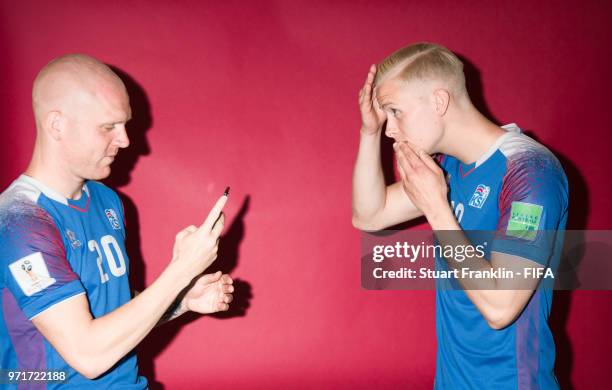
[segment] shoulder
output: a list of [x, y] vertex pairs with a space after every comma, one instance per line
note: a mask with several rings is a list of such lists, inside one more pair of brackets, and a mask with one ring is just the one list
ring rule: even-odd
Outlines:
[[38, 200], [41, 194], [39, 190], [27, 182], [18, 179], [12, 183], [10, 187], [0, 195], [0, 231], [2, 231], [2, 239], [13, 232], [27, 231], [46, 230], [50, 229], [57, 230], [54, 220], [48, 212], [38, 204]]
[[551, 151], [541, 144], [526, 135], [517, 133], [510, 137], [500, 146], [500, 150], [506, 158], [506, 172], [503, 179], [501, 198], [507, 200], [530, 199], [534, 201], [550, 204], [555, 204], [567, 206], [569, 194], [567, 177], [559, 161]]
[[517, 133], [507, 138], [503, 144], [499, 148], [501, 152], [507, 159], [507, 166], [508, 172], [527, 174], [545, 173], [565, 177], [563, 169], [557, 157], [546, 147], [526, 135]]
[[504, 181], [507, 184], [514, 183], [531, 184], [541, 186], [550, 185], [554, 184], [563, 187], [567, 187], [567, 178], [561, 164], [557, 158], [548, 148], [529, 137], [523, 134], [515, 134], [509, 138], [500, 146], [500, 150], [506, 158], [506, 173]]
[[55, 220], [46, 210], [37, 203], [40, 194], [26, 183], [15, 181], [0, 197], [0, 256], [4, 260], [9, 260], [20, 257], [33, 251], [38, 251], [52, 253], [63, 253], [63, 245], [60, 232]]

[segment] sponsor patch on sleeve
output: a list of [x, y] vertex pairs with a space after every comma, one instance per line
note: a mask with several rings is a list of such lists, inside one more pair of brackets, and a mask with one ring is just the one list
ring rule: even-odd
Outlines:
[[30, 296], [48, 287], [56, 282], [55, 278], [50, 277], [48, 270], [41, 252], [37, 252], [20, 259], [10, 264], [9, 268], [14, 278], [25, 295]]
[[532, 241], [536, 238], [543, 210], [543, 206], [524, 202], [512, 202], [511, 209], [511, 214], [508, 223], [506, 233], [507, 235]]

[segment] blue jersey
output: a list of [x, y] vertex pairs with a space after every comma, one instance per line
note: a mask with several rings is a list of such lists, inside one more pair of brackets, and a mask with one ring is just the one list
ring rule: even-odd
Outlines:
[[89, 181], [83, 187], [81, 197], [75, 201], [68, 199], [30, 177], [22, 175], [0, 196], [0, 346], [0, 367], [4, 369], [41, 370], [67, 370], [68, 383], [64, 385], [49, 383], [47, 387], [112, 388], [141, 389], [147, 386], [146, 378], [138, 376], [136, 357], [133, 351], [107, 372], [93, 380], [89, 380], [70, 367], [51, 344], [38, 331], [30, 320], [60, 302], [85, 294], [93, 317], [97, 318], [110, 312], [129, 301], [131, 296], [128, 280], [128, 260], [124, 245], [125, 234], [122, 203], [114, 192], [100, 183]]
[[[515, 125], [507, 125], [506, 131], [480, 160], [468, 166], [450, 156], [442, 156], [440, 163], [447, 175], [450, 201], [461, 228], [469, 234], [470, 230], [495, 231], [485, 255], [488, 259], [492, 251], [519, 256], [555, 270], [559, 262], [568, 207], [568, 188], [567, 179], [559, 162], [550, 151], [522, 133]], [[513, 324], [499, 331], [491, 328], [464, 291], [438, 287], [436, 293], [436, 329], [438, 344], [435, 389], [559, 389], [558, 384], [553, 372], [555, 351], [553, 338], [548, 322], [552, 299], [552, 287], [541, 282], [524, 310]], [[447, 264], [438, 258], [437, 267], [445, 268]]]

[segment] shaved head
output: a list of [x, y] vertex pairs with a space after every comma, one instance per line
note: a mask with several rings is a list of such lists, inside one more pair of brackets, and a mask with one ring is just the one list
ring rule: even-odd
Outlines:
[[81, 105], [96, 97], [115, 98], [117, 94], [127, 94], [122, 81], [108, 66], [94, 58], [83, 54], [69, 54], [57, 58], [48, 63], [38, 74], [34, 82], [32, 96], [33, 108], [37, 126], [40, 127], [41, 121], [48, 112], [53, 111], [69, 113], [74, 109], [79, 110]]

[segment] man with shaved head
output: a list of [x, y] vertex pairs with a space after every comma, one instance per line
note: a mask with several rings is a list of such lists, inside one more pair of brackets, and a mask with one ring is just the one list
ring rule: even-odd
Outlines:
[[[434, 230], [436, 242], [440, 247], [484, 244], [483, 256], [476, 254], [469, 259], [469, 271], [477, 271], [489, 276], [482, 279], [451, 273], [465, 268], [458, 256], [438, 254], [435, 260], [436, 269], [456, 276], [447, 280], [436, 279], [436, 304], [437, 364], [434, 388], [439, 389], [559, 389], [553, 372], [555, 348], [548, 322], [552, 298], [551, 282], [541, 278], [544, 273], [534, 272], [532, 277], [513, 279], [493, 271], [557, 270], [568, 211], [568, 183], [560, 163], [548, 149], [522, 133], [516, 125], [497, 126], [474, 108], [466, 88], [462, 62], [454, 53], [439, 45], [425, 42], [407, 46], [390, 55], [378, 66], [372, 65], [359, 96], [362, 121], [359, 150], [353, 176], [353, 225], [360, 230], [376, 231], [423, 216]], [[384, 179], [381, 161], [380, 141], [383, 130], [392, 140], [401, 180], [387, 186]]]
[[170, 262], [158, 278], [136, 297], [132, 299], [128, 281], [129, 264], [124, 244], [125, 235], [123, 207], [116, 193], [97, 181], [109, 177], [112, 162], [119, 151], [130, 146], [125, 124], [132, 118], [128, 95], [120, 78], [101, 62], [86, 55], [66, 55], [52, 61], [43, 68], [34, 81], [33, 106], [37, 133], [32, 159], [27, 169], [0, 197], [0, 366], [12, 372], [10, 384], [25, 383], [34, 376], [51, 387], [62, 386], [85, 388], [146, 388], [147, 380], [138, 374], [134, 348], [156, 325], [176, 317], [189, 310], [201, 313], [211, 313], [228, 309], [233, 290], [231, 277], [220, 273], [201, 275], [216, 258], [219, 237], [224, 224], [222, 209], [227, 199], [227, 193], [220, 197], [201, 227], [190, 226], [177, 234]]

